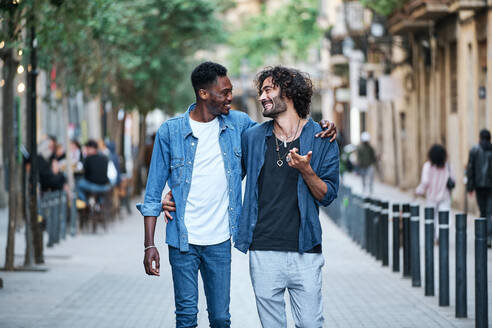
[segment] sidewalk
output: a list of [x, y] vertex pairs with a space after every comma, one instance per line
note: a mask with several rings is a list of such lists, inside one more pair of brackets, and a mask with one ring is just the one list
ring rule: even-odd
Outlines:
[[[426, 204], [424, 199], [414, 197], [412, 191], [405, 192], [395, 187], [376, 181], [375, 180], [373, 196], [390, 202], [390, 210], [393, 202], [400, 203], [418, 203], [420, 206], [420, 213], [421, 217], [420, 226], [420, 245], [422, 288], [414, 288], [420, 291], [422, 298], [429, 299], [424, 296], [425, 250], [425, 242], [424, 238], [425, 226], [423, 215]], [[468, 214], [467, 221], [467, 292], [468, 317], [474, 320], [475, 316], [475, 248], [474, 243], [475, 237], [474, 232], [474, 216]], [[455, 209], [450, 210], [449, 225], [449, 267], [450, 289], [450, 309], [454, 317], [455, 305], [455, 241], [456, 237], [455, 222], [455, 214], [461, 212]], [[488, 248], [488, 290], [489, 326], [492, 327], [492, 264], [492, 250]], [[360, 177], [354, 174], [346, 174], [344, 177], [344, 185], [351, 187], [352, 191], [361, 194], [362, 192], [362, 185]], [[435, 245], [434, 250], [435, 297], [429, 297], [437, 304], [438, 300], [439, 286], [438, 282], [439, 276], [439, 260], [438, 247]], [[390, 261], [388, 271], [391, 271], [392, 261], [392, 226], [390, 222], [389, 229], [389, 257]], [[400, 250], [401, 271], [403, 260], [403, 249]], [[402, 271], [393, 275], [397, 277], [402, 277]], [[412, 282], [408, 279], [408, 286]]]
[[[146, 276], [143, 269], [143, 228], [142, 219], [134, 209], [134, 214], [111, 226], [107, 232], [94, 235], [84, 234], [69, 238], [53, 248], [46, 250], [46, 265], [49, 269], [47, 273], [0, 272], [5, 287], [0, 291], [0, 327], [9, 327], [174, 327], [174, 307], [172, 282], [163, 233], [163, 221], [158, 222], [156, 240], [161, 256], [161, 276], [157, 278]], [[323, 269], [323, 284], [325, 327], [474, 327], [473, 319], [454, 319], [454, 308], [438, 308], [436, 297], [424, 298], [422, 288], [412, 288], [409, 280], [384, 268], [351, 241], [322, 211], [321, 218], [324, 233], [323, 252], [326, 263]], [[260, 327], [249, 276], [248, 257], [233, 249], [231, 304], [232, 326], [239, 328]], [[200, 285], [199, 327], [208, 327], [205, 299]], [[22, 263], [23, 246], [16, 249], [18, 263]], [[17, 245], [22, 246], [23, 235], [21, 231], [17, 235]], [[4, 248], [6, 235], [0, 235], [0, 247]], [[288, 306], [289, 327], [294, 327]], [[6, 217], [0, 217], [0, 226], [6, 224]]]

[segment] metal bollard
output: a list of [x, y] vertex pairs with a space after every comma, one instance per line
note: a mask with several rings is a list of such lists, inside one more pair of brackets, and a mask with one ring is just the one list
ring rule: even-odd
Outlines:
[[434, 207], [426, 207], [425, 210], [425, 296], [434, 296], [435, 292], [434, 291]]
[[449, 293], [449, 211], [439, 211], [439, 306], [450, 306]]
[[456, 287], [455, 289], [456, 293], [455, 297], [456, 299], [456, 312], [455, 314], [457, 318], [467, 318], [467, 270], [466, 261], [467, 263], [466, 254], [466, 238], [467, 240], [466, 234], [467, 218], [466, 214], [456, 214], [456, 249], [455, 253], [456, 269], [456, 277], [455, 281]]
[[54, 225], [54, 232], [53, 230], [55, 244], [60, 242], [60, 228], [61, 224], [60, 207], [60, 192], [55, 190], [54, 195], [53, 206], [54, 216], [53, 214], [55, 224]]
[[365, 220], [365, 210], [364, 205], [365, 207], [364, 199], [363, 197], [359, 195], [358, 220], [358, 228], [359, 240], [359, 244], [363, 249], [364, 247], [364, 242], [365, 234], [364, 230]]
[[402, 205], [402, 209], [403, 235], [403, 277], [410, 277], [411, 275], [410, 266], [411, 268], [410, 261], [410, 204], [407, 203]]
[[66, 233], [67, 213], [67, 197], [65, 192], [61, 190], [60, 195], [60, 209], [59, 207], [60, 215], [60, 236], [61, 240], [66, 238]]
[[376, 200], [375, 208], [376, 216], [375, 214], [374, 227], [374, 234], [375, 238], [374, 249], [374, 255], [378, 261], [382, 259], [381, 248], [381, 211], [382, 207], [381, 206], [382, 202], [380, 200]]
[[52, 247], [55, 243], [54, 232], [56, 228], [56, 224], [54, 206], [54, 193], [50, 192], [46, 192], [44, 198], [45, 196], [46, 206], [46, 228], [48, 235], [48, 241], [47, 245], [48, 247]]
[[389, 206], [389, 202], [387, 201], [383, 201], [382, 203], [381, 218], [381, 232], [382, 234], [381, 239], [382, 265], [384, 266], [388, 266], [389, 264], [389, 251], [388, 249], [389, 245], [388, 226]]
[[75, 236], [77, 229], [77, 222], [78, 216], [76, 206], [76, 197], [74, 192], [72, 195], [72, 200], [70, 210], [70, 230], [71, 236]]
[[399, 272], [400, 270], [400, 208], [399, 204], [393, 204], [392, 208], [393, 212], [393, 218], [392, 216], [393, 224], [393, 260], [393, 272]]
[[487, 218], [477, 218], [475, 221], [475, 307], [476, 323], [475, 325], [477, 328], [488, 327], [488, 309], [487, 262]]
[[372, 231], [372, 254], [378, 261], [378, 226], [380, 210], [379, 204], [379, 200], [375, 199], [374, 198], [373, 205], [373, 210]]
[[375, 214], [375, 210], [374, 201], [376, 200], [370, 199], [369, 206], [369, 217], [368, 221], [369, 229], [368, 227], [369, 232], [368, 237], [368, 248], [369, 254], [374, 255], [373, 248], [374, 241], [373, 226], [374, 218]]
[[411, 207], [410, 232], [411, 252], [410, 250], [411, 262], [410, 260], [411, 265], [412, 287], [421, 287], [421, 280], [420, 257], [420, 239], [419, 235], [420, 221], [420, 208], [418, 204], [413, 204]]
[[369, 251], [369, 230], [370, 210], [370, 198], [365, 196], [364, 201], [364, 240], [363, 247], [368, 253]]
[[370, 254], [375, 257], [375, 235], [374, 224], [376, 217], [376, 201], [375, 199], [371, 199], [370, 216], [369, 225], [370, 223], [370, 236], [369, 234], [370, 240]]

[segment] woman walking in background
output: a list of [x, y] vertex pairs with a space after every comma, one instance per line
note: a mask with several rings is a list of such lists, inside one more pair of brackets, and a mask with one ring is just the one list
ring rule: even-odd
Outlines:
[[450, 166], [447, 162], [447, 154], [445, 149], [442, 145], [435, 144], [430, 149], [428, 153], [428, 159], [423, 165], [420, 183], [416, 190], [416, 195], [425, 195], [427, 206], [434, 207], [434, 214], [435, 239], [437, 242], [438, 238], [439, 226], [437, 220], [439, 210], [440, 211], [449, 211], [451, 206], [451, 191], [454, 186], [454, 177]]

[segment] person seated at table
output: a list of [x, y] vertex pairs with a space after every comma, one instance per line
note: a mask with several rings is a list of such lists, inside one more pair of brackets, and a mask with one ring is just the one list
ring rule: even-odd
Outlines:
[[83, 162], [84, 176], [77, 182], [77, 193], [80, 200], [87, 201], [86, 193], [104, 193], [110, 190], [111, 186], [107, 175], [108, 167], [108, 158], [99, 152], [97, 142], [93, 140], [89, 140], [85, 145], [86, 151], [86, 156]]

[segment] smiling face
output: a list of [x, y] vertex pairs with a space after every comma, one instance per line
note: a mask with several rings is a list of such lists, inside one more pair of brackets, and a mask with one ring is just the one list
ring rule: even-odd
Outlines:
[[273, 84], [272, 77], [267, 77], [263, 82], [261, 88], [261, 93], [259, 99], [263, 108], [263, 112], [262, 113], [264, 117], [268, 117], [275, 118], [281, 113], [287, 111], [287, 106], [281, 95], [280, 89], [281, 88]]
[[232, 90], [233, 88], [230, 79], [226, 76], [218, 76], [216, 82], [211, 85], [206, 89], [199, 90], [204, 93], [203, 94], [205, 101], [206, 106], [211, 115], [217, 116], [220, 115], [228, 115], [230, 111], [231, 107], [232, 99]]

